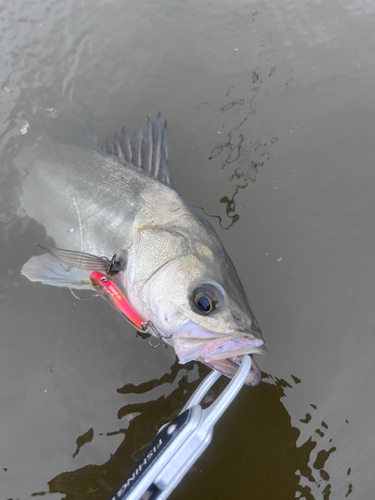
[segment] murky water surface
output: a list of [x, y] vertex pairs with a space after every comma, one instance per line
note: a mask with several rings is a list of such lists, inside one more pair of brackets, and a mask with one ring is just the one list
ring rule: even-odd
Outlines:
[[16, 216], [21, 186], [13, 161], [24, 148], [38, 141], [72, 144], [83, 136], [86, 125], [91, 122], [95, 135], [103, 141], [125, 125], [134, 132], [149, 114], [163, 113], [169, 124], [170, 167], [174, 183], [185, 197], [214, 217], [210, 219], [233, 258], [267, 342], [270, 354], [260, 360], [264, 378], [257, 388], [244, 388], [216, 427], [213, 442], [173, 494], [173, 499], [344, 499], [374, 498], [375, 415], [374, 356], [375, 352], [374, 265], [375, 106], [374, 89], [375, 3], [352, 0], [313, 1], [269, 0], [261, 1], [219, 0], [215, 2], [163, 0], [156, 1], [16, 0], [2, 3], [0, 11], [1, 47], [0, 132], [1, 147], [0, 208], [1, 267], [0, 408], [0, 485], [2, 498], [106, 499], [150, 442], [159, 427], [175, 415], [209, 369], [196, 363], [179, 366], [172, 349], [152, 349], [101, 299], [80, 303], [68, 290], [33, 284], [20, 275], [21, 265], [47, 240], [44, 228], [31, 219]]

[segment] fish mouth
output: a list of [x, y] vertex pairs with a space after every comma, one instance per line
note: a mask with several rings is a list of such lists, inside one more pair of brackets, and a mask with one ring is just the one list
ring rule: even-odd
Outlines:
[[[173, 337], [172, 344], [181, 364], [194, 360], [199, 361], [227, 376], [232, 379], [238, 370], [244, 355], [265, 354], [268, 350], [261, 337], [261, 333], [252, 329], [250, 332], [237, 332], [230, 334], [219, 334], [205, 330], [190, 321], [176, 334]], [[252, 357], [252, 366], [245, 382], [249, 386], [255, 386], [260, 382], [261, 374], [259, 367]]]
[[[224, 358], [219, 360], [207, 361], [203, 358], [200, 357], [196, 360], [200, 361], [211, 368], [216, 370], [229, 378], [233, 378], [237, 372], [241, 364], [243, 356], [238, 355], [231, 358]], [[245, 381], [244, 384], [251, 387], [258, 385], [261, 379], [261, 372], [256, 362], [254, 360], [252, 355], [251, 358], [251, 368]]]
[[224, 335], [208, 338], [197, 337], [193, 336], [175, 335], [173, 341], [173, 346], [181, 364], [186, 363], [194, 359], [200, 358], [206, 363], [211, 363], [230, 358], [236, 358], [243, 355], [250, 354], [265, 354], [268, 350], [262, 339], [254, 339], [252, 336], [244, 334], [238, 334], [236, 335]]
[[210, 362], [230, 358], [236, 358], [242, 355], [251, 354], [264, 354], [268, 352], [268, 350], [263, 341], [258, 339], [252, 339], [246, 336], [237, 336], [232, 339], [224, 339], [216, 340], [216, 342], [212, 342], [212, 346], [211, 348], [204, 357], [205, 361]]

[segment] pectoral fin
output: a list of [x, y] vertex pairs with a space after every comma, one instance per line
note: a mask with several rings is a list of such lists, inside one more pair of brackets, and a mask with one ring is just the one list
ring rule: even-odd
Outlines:
[[31, 281], [35, 282], [39, 281], [44, 284], [49, 284], [49, 285], [79, 289], [87, 289], [92, 290], [92, 284], [89, 278], [89, 272], [86, 270], [69, 267], [55, 258], [50, 254], [43, 254], [39, 256], [35, 256], [28, 260], [21, 269], [21, 273]]
[[51, 255], [53, 257], [62, 263], [71, 268], [75, 268], [90, 271], [97, 271], [101, 272], [105, 274], [110, 270], [111, 262], [108, 258], [103, 256], [101, 257], [83, 252], [49, 247], [44, 247], [40, 246], [40, 248], [48, 251]]

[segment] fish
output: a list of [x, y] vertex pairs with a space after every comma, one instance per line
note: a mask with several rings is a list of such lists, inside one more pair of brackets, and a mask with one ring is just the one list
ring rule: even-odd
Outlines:
[[180, 194], [172, 183], [168, 163], [167, 122], [162, 123], [160, 112], [155, 120], [148, 117], [145, 134], [140, 126], [137, 135], [131, 138], [125, 128], [104, 144], [93, 140], [90, 148], [67, 144], [54, 144], [47, 147], [37, 144], [22, 151], [14, 164], [22, 176], [22, 194], [20, 198], [20, 214], [34, 219], [45, 227], [46, 235], [56, 244], [44, 253], [32, 256], [22, 267], [21, 274], [32, 281], [55, 286], [91, 290], [95, 288], [107, 293], [92, 273], [100, 273], [116, 291], [117, 300], [123, 297], [137, 318], [141, 319], [149, 333], [173, 348], [181, 364], [197, 360], [231, 378], [238, 371], [243, 355], [252, 355], [252, 367], [245, 383], [252, 387], [260, 382], [261, 372], [253, 356], [265, 354], [267, 350], [259, 325], [250, 307], [243, 287], [233, 264], [214, 229], [201, 213]]

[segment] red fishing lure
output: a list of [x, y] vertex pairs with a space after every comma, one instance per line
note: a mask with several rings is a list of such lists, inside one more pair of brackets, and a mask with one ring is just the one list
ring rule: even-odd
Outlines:
[[94, 271], [89, 275], [93, 286], [99, 293], [105, 299], [118, 311], [135, 327], [140, 330], [143, 330], [144, 321], [135, 311], [125, 296], [111, 280], [104, 274], [98, 271]]

